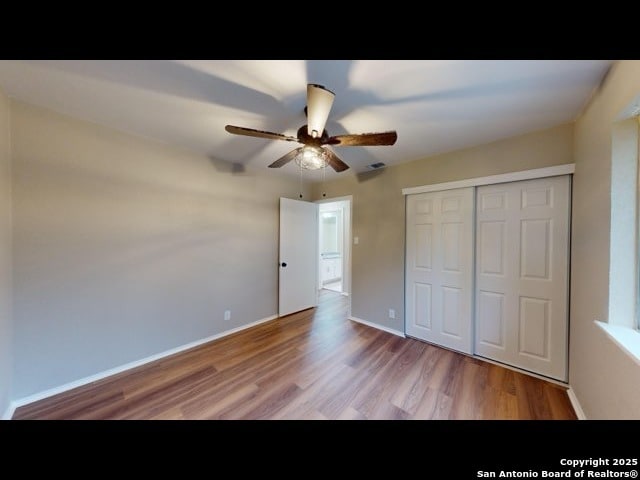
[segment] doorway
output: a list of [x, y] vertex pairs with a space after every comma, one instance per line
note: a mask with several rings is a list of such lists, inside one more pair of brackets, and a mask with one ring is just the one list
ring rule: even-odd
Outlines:
[[352, 196], [317, 201], [319, 205], [318, 226], [319, 237], [318, 276], [318, 290], [329, 290], [340, 293], [345, 296], [350, 296], [351, 288], [351, 210]]

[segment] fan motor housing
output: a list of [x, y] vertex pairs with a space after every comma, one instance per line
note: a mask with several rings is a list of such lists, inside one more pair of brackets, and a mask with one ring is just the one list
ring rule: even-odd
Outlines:
[[298, 129], [297, 134], [298, 140], [302, 143], [306, 145], [313, 146], [321, 146], [328, 143], [329, 136], [326, 129], [325, 129], [320, 137], [313, 138], [312, 136], [308, 134], [307, 125], [304, 125]]

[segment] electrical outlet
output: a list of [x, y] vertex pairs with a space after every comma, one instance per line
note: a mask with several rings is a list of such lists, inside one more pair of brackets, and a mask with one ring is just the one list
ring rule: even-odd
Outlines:
[[391, 319], [395, 319], [395, 310], [393, 309], [389, 309], [389, 318]]
[[226, 310], [224, 313], [224, 320], [227, 321], [231, 319], [231, 312], [230, 310]]

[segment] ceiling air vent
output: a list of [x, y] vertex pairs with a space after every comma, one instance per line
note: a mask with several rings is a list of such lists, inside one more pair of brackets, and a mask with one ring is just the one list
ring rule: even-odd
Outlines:
[[382, 162], [376, 162], [378, 163], [371, 164], [366, 167], [370, 170], [375, 170], [383, 168], [387, 165], [386, 164]]

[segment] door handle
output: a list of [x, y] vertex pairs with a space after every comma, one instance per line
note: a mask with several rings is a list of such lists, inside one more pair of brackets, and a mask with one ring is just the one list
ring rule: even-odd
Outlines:
[[287, 263], [286, 262], [282, 262], [281, 265], [281, 267], [286, 267], [287, 265]]

